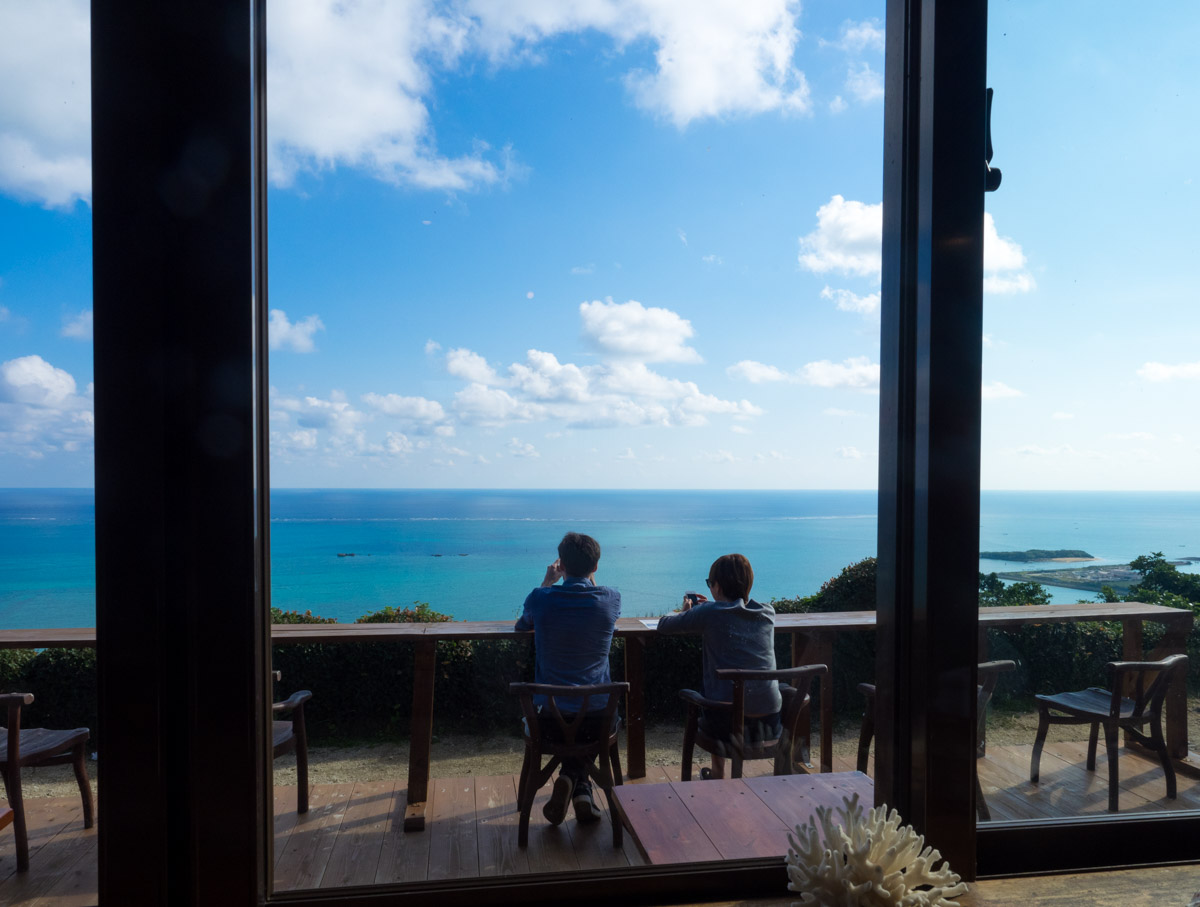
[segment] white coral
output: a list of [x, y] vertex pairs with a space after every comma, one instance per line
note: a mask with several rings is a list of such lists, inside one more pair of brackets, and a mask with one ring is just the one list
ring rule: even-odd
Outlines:
[[908, 826], [900, 827], [900, 816], [894, 808], [889, 814], [885, 804], [865, 814], [856, 794], [835, 811], [843, 819], [840, 825], [834, 822], [834, 809], [817, 807], [816, 821], [796, 827], [796, 837], [789, 835], [790, 848], [787, 858], [790, 891], [801, 892], [801, 900], [792, 905], [839, 907], [953, 907], [947, 899], [966, 892], [967, 887], [945, 862], [939, 870], [932, 866], [943, 858], [936, 849], [924, 846], [924, 838]]

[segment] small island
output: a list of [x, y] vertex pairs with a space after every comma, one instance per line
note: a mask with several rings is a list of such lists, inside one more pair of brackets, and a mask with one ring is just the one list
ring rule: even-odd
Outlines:
[[1023, 551], [991, 552], [980, 552], [980, 559], [1001, 560], [1019, 562], [1053, 561], [1064, 562], [1092, 560], [1097, 559], [1086, 551], [1074, 549], [1058, 549], [1054, 550], [1038, 549], [1030, 549]]

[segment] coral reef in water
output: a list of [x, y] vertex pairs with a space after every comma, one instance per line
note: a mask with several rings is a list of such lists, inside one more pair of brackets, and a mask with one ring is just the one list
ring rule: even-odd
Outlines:
[[939, 870], [932, 867], [943, 858], [936, 849], [924, 846], [924, 836], [918, 835], [911, 826], [901, 826], [899, 813], [882, 805], [865, 813], [856, 794], [835, 811], [842, 823], [834, 822], [834, 809], [817, 807], [815, 821], [796, 827], [796, 836], [789, 835], [790, 849], [786, 859], [791, 891], [799, 892], [802, 898], [792, 906], [857, 907], [954, 907], [947, 899], [966, 892], [967, 887], [945, 862]]

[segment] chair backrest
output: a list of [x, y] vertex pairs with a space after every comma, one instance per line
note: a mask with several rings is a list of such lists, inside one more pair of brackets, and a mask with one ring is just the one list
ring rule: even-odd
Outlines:
[[[607, 702], [603, 712], [605, 727], [612, 728], [621, 694], [628, 693], [629, 685], [626, 681], [603, 684], [573, 686], [530, 683], [510, 683], [509, 692], [518, 696], [530, 738], [540, 744], [541, 740], [539, 716], [551, 715], [557, 722], [564, 746], [574, 746], [576, 736], [587, 716], [590, 700], [607, 695]], [[556, 701], [559, 696], [581, 701], [579, 709], [569, 722], [560, 710]], [[534, 703], [534, 696], [546, 696], [546, 704], [540, 713]]]
[[20, 711], [22, 706], [31, 704], [34, 700], [33, 694], [23, 693], [0, 694], [0, 709], [7, 713], [7, 735], [5, 758], [6, 765], [19, 765], [20, 747]]
[[978, 688], [977, 711], [978, 728], [980, 739], [984, 737], [984, 732], [987, 707], [993, 695], [1001, 673], [1009, 672], [1016, 668], [1016, 662], [1009, 660], [998, 660], [979, 663], [977, 669]]
[[[1112, 697], [1110, 705], [1110, 717], [1119, 718], [1127, 678], [1133, 679], [1133, 718], [1141, 718], [1148, 707], [1151, 715], [1160, 715], [1163, 702], [1175, 675], [1187, 672], [1188, 659], [1186, 655], [1178, 654], [1155, 661], [1110, 662], [1107, 667], [1112, 676]], [[1146, 680], [1149, 675], [1155, 675], [1147, 687]]]
[[732, 681], [733, 687], [733, 697], [731, 705], [731, 727], [736, 730], [743, 727], [745, 719], [745, 686], [746, 682], [776, 680], [787, 684], [794, 692], [786, 696], [781, 719], [785, 732], [789, 734], [793, 731], [813, 677], [828, 674], [828, 668], [824, 665], [810, 665], [793, 668], [774, 670], [728, 669], [717, 669], [716, 674], [719, 679]]

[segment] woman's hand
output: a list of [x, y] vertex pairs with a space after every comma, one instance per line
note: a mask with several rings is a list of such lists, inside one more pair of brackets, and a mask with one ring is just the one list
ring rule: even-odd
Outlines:
[[546, 573], [542, 583], [542, 587], [552, 586], [556, 582], [564, 575], [559, 559], [556, 559], [553, 563], [546, 568]]
[[678, 610], [687, 611], [694, 606], [708, 601], [707, 597], [700, 593], [688, 592], [684, 596], [681, 608]]

